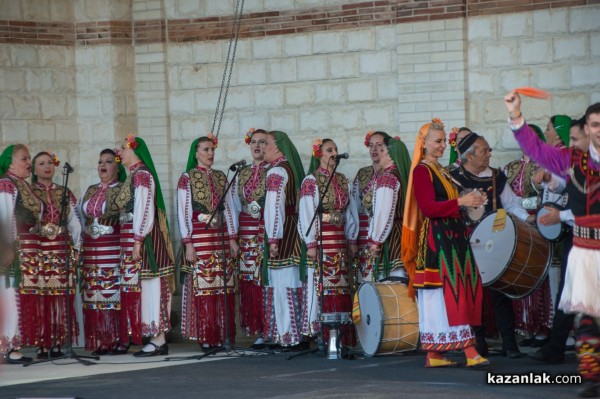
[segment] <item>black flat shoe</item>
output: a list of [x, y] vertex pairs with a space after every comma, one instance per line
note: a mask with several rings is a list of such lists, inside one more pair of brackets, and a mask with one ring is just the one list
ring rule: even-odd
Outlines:
[[148, 352], [143, 351], [143, 349], [133, 354], [134, 357], [150, 357], [155, 356], [168, 355], [168, 347], [166, 343], [160, 346], [157, 345], [151, 342], [148, 343], [156, 348], [155, 349], [154, 351]]
[[122, 355], [127, 354], [130, 346], [130, 344], [125, 345], [123, 344], [115, 344], [110, 352], [111, 355]]
[[258, 343], [255, 343], [250, 346], [250, 349], [257, 350], [262, 350], [266, 348], [266, 344], [262, 343], [256, 344]]
[[16, 351], [18, 350], [12, 349], [10, 351], [3, 356], [2, 361], [3, 363], [8, 364], [18, 364], [22, 365], [27, 364], [33, 362], [33, 359], [29, 357], [23, 356], [21, 358], [15, 359], [10, 357], [10, 354], [14, 352], [18, 352]]
[[41, 347], [39, 347], [36, 352], [36, 357], [39, 361], [40, 360], [48, 359], [48, 351]]
[[51, 358], [55, 358], [62, 357], [64, 354], [61, 349], [59, 345], [55, 345], [57, 346], [53, 346], [49, 351], [49, 354]]
[[108, 348], [109, 347], [103, 347], [101, 346], [91, 353], [91, 355], [96, 356], [101, 356], [106, 355], [110, 352]]

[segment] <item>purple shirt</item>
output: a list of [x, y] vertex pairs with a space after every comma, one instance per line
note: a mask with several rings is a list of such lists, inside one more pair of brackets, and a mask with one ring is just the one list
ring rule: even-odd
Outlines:
[[513, 130], [515, 138], [525, 154], [526, 154], [544, 168], [557, 175], [567, 177], [568, 175], [568, 170], [571, 166], [571, 148], [559, 148], [549, 145], [542, 141], [532, 129], [525, 123], [520, 127]]

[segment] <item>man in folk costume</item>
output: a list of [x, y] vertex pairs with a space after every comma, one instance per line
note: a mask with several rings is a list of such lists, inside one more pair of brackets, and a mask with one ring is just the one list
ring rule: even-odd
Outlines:
[[[163, 196], [152, 158], [144, 140], [130, 135], [123, 142], [120, 155], [122, 163], [130, 172], [116, 200], [117, 205], [120, 209], [121, 233], [121, 305], [122, 325], [134, 344], [141, 345], [143, 336], [150, 337], [150, 342], [133, 356], [142, 357], [169, 354], [165, 335], [170, 329], [170, 314], [173, 284], [174, 260]], [[121, 341], [126, 341], [124, 336]]]
[[21, 327], [34, 327], [31, 319], [27, 318], [20, 307], [20, 294], [19, 289], [22, 282], [22, 272], [28, 270], [34, 270], [41, 260], [39, 242], [35, 233], [30, 232], [40, 220], [43, 209], [43, 204], [35, 195], [26, 180], [31, 175], [31, 158], [28, 148], [22, 144], [16, 144], [6, 148], [0, 156], [0, 226], [3, 231], [3, 239], [8, 241], [8, 248], [1, 254], [0, 278], [0, 361], [9, 364], [24, 364], [32, 362], [32, 358], [23, 356], [20, 351], [22, 340]]
[[[450, 173], [459, 186], [459, 193], [468, 188], [477, 190], [486, 195], [485, 214], [503, 208], [519, 218], [530, 222], [534, 221], [534, 215], [529, 215], [526, 210], [522, 208], [519, 200], [507, 183], [507, 179], [503, 172], [489, 167], [489, 163], [491, 156], [491, 150], [487, 141], [476, 133], [473, 132], [461, 140], [458, 146], [461, 154], [461, 165]], [[502, 339], [502, 355], [514, 358], [522, 357], [517, 345], [514, 328], [514, 314], [512, 302], [505, 294], [492, 290], [491, 295], [496, 318]], [[485, 354], [486, 347], [483, 328], [479, 327], [476, 331], [479, 346]]]
[[259, 243], [264, 246], [264, 250], [259, 256], [262, 262], [263, 282], [265, 289], [265, 313], [264, 340], [284, 346], [295, 346], [301, 343], [301, 326], [303, 293], [302, 282], [306, 280], [306, 273], [300, 273], [301, 255], [301, 243], [297, 229], [298, 221], [298, 194], [304, 175], [302, 164], [298, 152], [286, 133], [279, 131], [272, 131], [267, 134], [264, 146], [264, 160], [269, 163], [269, 169], [267, 173], [265, 205], [265, 229], [259, 236]]
[[[226, 175], [221, 171], [212, 169], [218, 141], [216, 137], [210, 134], [195, 140], [190, 147], [186, 170], [179, 179], [177, 191], [177, 211], [180, 231], [185, 249], [185, 263], [182, 267], [182, 272], [186, 273], [183, 291], [182, 334], [185, 338], [197, 340], [203, 350], [207, 351], [226, 342], [226, 330], [229, 335], [229, 340], [233, 343], [235, 339], [235, 300], [234, 259], [239, 251], [236, 239], [237, 220], [232, 211], [232, 195], [226, 195], [222, 216], [218, 210], [219, 202], [224, 193], [227, 183]], [[225, 271], [228, 278], [224, 285]]]
[[237, 180], [231, 187], [231, 195], [233, 199], [233, 208], [238, 225], [237, 237], [240, 250], [239, 269], [238, 274], [240, 299], [239, 297], [240, 326], [245, 335], [259, 335], [252, 347], [254, 349], [264, 349], [264, 341], [262, 336], [264, 327], [264, 306], [263, 301], [264, 295], [261, 277], [261, 268], [256, 258], [261, 250], [258, 241], [259, 232], [264, 229], [264, 213], [266, 190], [267, 163], [264, 159], [264, 142], [267, 133], [265, 130], [252, 128], [245, 134], [245, 143], [249, 146], [253, 160], [251, 165], [242, 169], [237, 176]]
[[577, 320], [576, 347], [579, 364], [578, 370], [583, 379], [584, 385], [579, 393], [580, 397], [597, 397], [600, 380], [600, 302], [597, 297], [600, 290], [600, 128], [600, 103], [592, 104], [586, 111], [585, 133], [590, 137], [589, 149], [585, 151], [575, 148], [555, 148], [542, 142], [528, 126], [521, 112], [521, 99], [518, 93], [512, 92], [503, 97], [509, 114], [509, 123], [516, 139], [523, 151], [552, 173], [567, 178], [567, 190], [572, 211], [575, 217], [575, 224], [573, 230], [573, 246], [568, 256], [564, 288], [559, 303], [559, 308], [566, 313], [581, 313]]
[[[548, 334], [551, 324], [553, 306], [549, 278], [545, 278], [541, 285], [532, 293], [524, 298], [513, 301], [515, 317], [515, 327], [518, 332], [528, 337], [520, 342], [520, 346], [535, 345], [537, 341], [534, 337]], [[521, 158], [506, 164], [503, 170], [508, 179], [508, 183], [520, 201], [522, 206], [530, 215], [535, 215], [544, 185], [539, 183], [537, 176], [544, 173], [542, 168], [526, 154], [522, 154]], [[542, 130], [537, 125], [529, 124], [541, 140], [545, 140]]]

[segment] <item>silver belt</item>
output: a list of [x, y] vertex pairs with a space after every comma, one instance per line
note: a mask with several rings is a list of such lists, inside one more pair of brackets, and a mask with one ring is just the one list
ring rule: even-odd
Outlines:
[[344, 216], [345, 215], [340, 212], [334, 211], [335, 212], [325, 213], [323, 215], [323, 222], [327, 222], [337, 227], [343, 225], [345, 220]]
[[[34, 227], [32, 230], [35, 229], [38, 234], [43, 237], [45, 237], [51, 240], [54, 240], [59, 235], [63, 232], [63, 228], [60, 226], [56, 225], [52, 223], [48, 223], [49, 224]], [[30, 232], [32, 232], [31, 229]]]
[[[219, 214], [215, 214], [215, 215], [210, 223], [210, 227], [214, 228], [222, 225], [222, 221]], [[200, 213], [199, 215], [198, 213], [197, 219], [198, 221], [203, 223], [208, 224], [209, 221], [211, 217], [211, 214], [204, 214]]]
[[133, 221], [133, 213], [121, 213], [119, 218], [120, 222], [120, 224], [125, 224], [125, 223]]
[[250, 203], [242, 206], [242, 212], [249, 214], [252, 217], [256, 219], [260, 219], [261, 213], [260, 214], [261, 208], [261, 206], [255, 201], [254, 201]]
[[98, 223], [98, 218], [94, 218], [93, 223], [89, 225], [85, 228], [85, 233], [92, 237], [93, 239], [97, 239], [101, 236], [108, 234], [112, 234], [114, 232], [114, 228], [111, 226], [102, 225]]
[[529, 210], [535, 210], [538, 208], [539, 200], [538, 202], [538, 197], [534, 196], [535, 197], [522, 198], [520, 199], [521, 205], [524, 209]]

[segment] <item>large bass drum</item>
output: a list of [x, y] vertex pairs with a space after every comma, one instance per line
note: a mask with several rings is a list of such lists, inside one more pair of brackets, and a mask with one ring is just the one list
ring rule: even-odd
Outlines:
[[417, 348], [419, 333], [418, 325], [419, 321], [417, 305], [408, 295], [408, 290], [405, 284], [397, 282], [374, 283], [366, 282], [359, 287], [358, 296], [361, 320], [355, 326], [365, 356], [384, 355], [413, 350]]
[[551, 246], [540, 234], [535, 227], [510, 215], [506, 215], [504, 229], [494, 229], [494, 223], [496, 222], [497, 210], [489, 214], [476, 225], [471, 234], [470, 239], [472, 251], [482, 279], [482, 284], [501, 292], [514, 299], [520, 299], [530, 294], [542, 283], [547, 274], [552, 259]]

